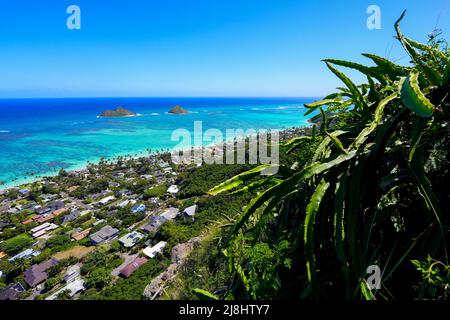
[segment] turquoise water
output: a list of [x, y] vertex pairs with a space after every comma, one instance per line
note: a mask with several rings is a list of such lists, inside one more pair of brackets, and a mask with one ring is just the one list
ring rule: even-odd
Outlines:
[[[108, 99], [44, 99], [0, 100], [0, 180], [3, 184], [0, 188], [35, 179], [42, 176], [55, 174], [62, 168], [69, 170], [80, 169], [90, 162], [96, 162], [102, 157], [109, 159], [122, 155], [136, 156], [147, 154], [149, 150], [173, 149], [179, 141], [171, 141], [172, 132], [176, 129], [186, 129], [192, 132], [194, 127], [194, 121], [202, 121], [203, 132], [211, 128], [220, 129], [225, 136], [225, 129], [283, 129], [295, 126], [307, 126], [307, 118], [303, 115], [306, 110], [302, 104], [312, 102], [315, 98], [245, 99], [230, 98], [224, 99], [214, 98], [122, 98]], [[140, 117], [112, 118], [100, 118], [96, 117], [104, 110], [118, 106], [139, 113]], [[166, 112], [175, 105], [180, 105], [192, 113], [185, 115], [171, 115]]]

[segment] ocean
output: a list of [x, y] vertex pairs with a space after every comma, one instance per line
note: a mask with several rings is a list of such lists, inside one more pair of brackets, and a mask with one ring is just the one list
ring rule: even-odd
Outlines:
[[[284, 129], [296, 126], [306, 126], [308, 117], [303, 116], [306, 110], [303, 105], [318, 99], [314, 98], [82, 98], [78, 99], [14, 99], [0, 100], [0, 189], [34, 180], [43, 176], [56, 174], [60, 169], [75, 170], [86, 166], [88, 162], [97, 163], [101, 158], [112, 159], [118, 156], [135, 156], [144, 155], [151, 151], [173, 149], [179, 142], [171, 140], [172, 132], [177, 129], [186, 129], [192, 132], [194, 127], [194, 121], [202, 121], [203, 131], [213, 128], [221, 130], [225, 136], [225, 129]], [[104, 109], [113, 109], [119, 106], [142, 115], [138, 117], [112, 118], [99, 118], [98, 116]], [[171, 115], [166, 112], [178, 104], [192, 113], [186, 115]]]

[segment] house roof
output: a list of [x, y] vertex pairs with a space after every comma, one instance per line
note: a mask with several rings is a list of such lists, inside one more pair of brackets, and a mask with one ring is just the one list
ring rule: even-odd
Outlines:
[[163, 241], [160, 241], [159, 243], [152, 247], [148, 247], [143, 250], [143, 253], [150, 258], [152, 258], [153, 259], [156, 255], [157, 253], [161, 253], [165, 246], [166, 246], [167, 242]]
[[167, 220], [165, 217], [161, 216], [151, 216], [150, 219], [150, 223], [146, 225], [141, 229], [148, 232], [156, 232]]
[[105, 226], [95, 233], [90, 236], [90, 239], [95, 242], [98, 243], [102, 243], [107, 241], [111, 238], [115, 236], [116, 236], [119, 231], [119, 230], [114, 228], [110, 226]]
[[176, 218], [179, 214], [179, 210], [178, 208], [170, 207], [162, 214], [160, 215], [163, 217], [168, 220], [172, 220]]
[[144, 238], [144, 235], [136, 231], [134, 231], [120, 238], [119, 241], [120, 242], [126, 247], [132, 247], [137, 243], [143, 238]]
[[142, 257], [138, 257], [132, 262], [124, 267], [120, 272], [123, 276], [127, 278], [134, 272], [148, 261], [147, 259]]
[[77, 241], [84, 239], [90, 232], [91, 230], [91, 228], [89, 228], [85, 230], [78, 233], [73, 234], [72, 237], [74, 239]]
[[53, 210], [53, 214], [54, 216], [58, 216], [60, 215], [68, 210], [67, 208], [62, 208], [58, 209], [54, 211]]
[[58, 264], [60, 262], [59, 261], [53, 258], [36, 265], [34, 265], [25, 270], [24, 274], [25, 280], [30, 287], [34, 287], [46, 280], [48, 278], [48, 274], [46, 272], [48, 269]]
[[37, 256], [42, 252], [32, 249], [32, 247], [21, 252], [10, 258], [9, 259], [10, 262], [12, 262], [18, 259], [21, 259], [35, 257]]
[[179, 189], [177, 185], [172, 185], [168, 188], [167, 192], [169, 193], [173, 193], [172, 194], [178, 193]]
[[53, 300], [57, 299], [59, 294], [66, 290], [68, 290], [71, 297], [80, 292], [85, 290], [85, 284], [83, 279], [76, 279], [76, 280], [69, 283], [64, 287], [59, 290], [52, 295], [46, 298], [45, 300]]
[[10, 225], [10, 223], [5, 221], [0, 221], [0, 230], [1, 230], [6, 227]]
[[131, 209], [131, 211], [142, 211], [146, 209], [146, 206], [143, 204], [135, 204]]
[[187, 207], [184, 211], [184, 213], [189, 216], [194, 216], [198, 207], [197, 205], [193, 205], [189, 207]]
[[77, 218], [81, 216], [80, 212], [77, 210], [75, 210], [70, 213], [64, 216], [62, 220], [62, 224], [66, 224], [77, 219]]
[[0, 291], [0, 300], [15, 300], [22, 292], [26, 291], [24, 287], [19, 283], [15, 283], [9, 285]]

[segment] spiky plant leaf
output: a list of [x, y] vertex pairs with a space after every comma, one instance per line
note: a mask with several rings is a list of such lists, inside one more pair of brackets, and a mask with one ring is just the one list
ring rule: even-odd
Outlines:
[[431, 117], [434, 112], [434, 105], [428, 100], [420, 89], [418, 80], [419, 74], [418, 72], [413, 72], [406, 79], [402, 80], [400, 94], [403, 104], [409, 109], [413, 112], [422, 117]]
[[368, 108], [361, 93], [353, 82], [344, 74], [340, 71], [333, 67], [330, 63], [326, 62], [327, 67], [342, 81], [344, 82], [344, 83], [350, 91], [353, 97], [355, 104], [360, 110], [364, 111]]
[[267, 165], [262, 165], [250, 170], [240, 174], [216, 186], [208, 191], [208, 194], [212, 195], [216, 195], [236, 188], [241, 185], [245, 182], [261, 174], [262, 171], [272, 166], [271, 164], [265, 164]]
[[193, 293], [201, 300], [219, 300], [219, 297], [205, 290], [197, 288], [193, 288], [195, 289], [192, 289]]
[[308, 280], [312, 287], [314, 287], [316, 282], [316, 272], [314, 252], [314, 227], [316, 215], [318, 211], [323, 198], [324, 198], [326, 192], [330, 185], [330, 183], [322, 179], [312, 196], [310, 201], [306, 208], [306, 212], [304, 226], [304, 236], [305, 248], [306, 264]]

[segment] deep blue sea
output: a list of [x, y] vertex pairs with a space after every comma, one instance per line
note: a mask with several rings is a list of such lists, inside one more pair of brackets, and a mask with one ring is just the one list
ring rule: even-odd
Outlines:
[[[303, 105], [317, 99], [313, 98], [94, 98], [85, 99], [16, 99], [0, 100], [0, 174], [1, 188], [32, 180], [38, 177], [55, 174], [62, 168], [69, 170], [82, 168], [89, 162], [96, 162], [102, 157], [110, 159], [120, 155], [128, 155], [135, 156], [148, 153], [148, 150], [172, 149], [177, 145], [178, 141], [171, 141], [172, 131], [181, 128], [193, 131], [194, 121], [203, 121], [203, 131], [212, 128], [220, 129], [225, 135], [225, 129], [282, 129], [291, 127], [308, 125]], [[115, 109], [118, 105], [143, 116], [120, 118], [97, 118], [104, 109]], [[187, 115], [171, 115], [167, 113], [176, 104], [192, 112]]]

